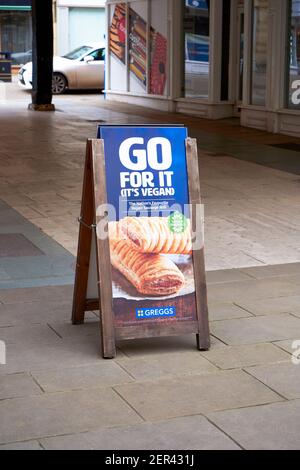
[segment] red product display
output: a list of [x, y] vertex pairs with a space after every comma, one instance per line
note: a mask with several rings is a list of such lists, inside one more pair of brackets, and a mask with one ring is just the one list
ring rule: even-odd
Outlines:
[[126, 38], [126, 12], [125, 5], [120, 3], [116, 6], [111, 26], [110, 31], [110, 50], [112, 54], [113, 54], [120, 60], [125, 64], [126, 60], [125, 56]]
[[163, 95], [165, 91], [166, 80], [167, 60], [167, 39], [158, 32], [154, 31], [152, 37], [152, 63], [151, 68], [150, 89], [150, 93], [156, 95]]

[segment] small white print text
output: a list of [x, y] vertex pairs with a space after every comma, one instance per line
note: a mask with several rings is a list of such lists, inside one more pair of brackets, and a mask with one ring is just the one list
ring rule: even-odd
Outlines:
[[105, 465], [125, 465], [129, 467], [134, 468], [141, 467], [142, 469], [143, 464], [152, 465], [164, 465], [162, 466], [170, 465], [168, 466], [176, 465], [194, 467], [195, 463], [194, 455], [190, 454], [182, 455], [184, 454], [156, 454], [150, 455], [143, 457], [135, 456], [137, 457], [120, 456], [113, 454], [112, 456], [106, 457], [105, 461]]

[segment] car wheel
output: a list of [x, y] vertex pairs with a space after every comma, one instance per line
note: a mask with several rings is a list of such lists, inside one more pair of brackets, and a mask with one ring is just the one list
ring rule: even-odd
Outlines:
[[66, 91], [67, 85], [67, 81], [65, 77], [61, 74], [59, 73], [55, 73], [53, 74], [52, 85], [52, 93], [55, 95], [62, 94]]

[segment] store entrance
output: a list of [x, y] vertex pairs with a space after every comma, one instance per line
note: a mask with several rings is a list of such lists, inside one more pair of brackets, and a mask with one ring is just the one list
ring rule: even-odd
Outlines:
[[245, 40], [245, 20], [244, 1], [240, 1], [239, 4], [237, 14], [237, 48], [236, 71], [236, 102], [234, 110], [236, 116], [240, 116], [240, 108], [242, 104], [243, 100], [244, 82], [244, 62]]

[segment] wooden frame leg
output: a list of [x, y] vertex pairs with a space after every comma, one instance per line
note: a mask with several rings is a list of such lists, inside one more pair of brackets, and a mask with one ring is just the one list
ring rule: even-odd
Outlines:
[[[107, 359], [112, 359], [116, 357], [115, 329], [114, 322], [112, 280], [110, 252], [109, 238], [108, 235], [104, 239], [100, 239], [97, 235], [96, 252], [97, 250], [97, 266], [98, 272], [99, 302], [101, 323], [102, 345], [102, 349], [103, 357]], [[93, 169], [94, 191], [94, 205], [96, 213], [99, 206], [107, 204], [106, 175], [105, 169], [104, 140], [92, 140], [92, 147]], [[104, 221], [106, 226], [105, 232], [108, 234], [108, 223], [105, 215], [96, 215], [96, 223]]]
[[84, 322], [86, 306], [86, 299], [90, 261], [92, 241], [92, 229], [90, 227], [94, 222], [94, 208], [93, 187], [92, 164], [92, 148], [91, 143], [89, 140], [87, 144], [83, 189], [82, 202], [79, 232], [78, 252], [77, 257], [75, 281], [73, 302], [72, 319], [72, 323], [75, 325], [83, 324]]
[[[210, 337], [208, 313], [207, 286], [206, 280], [204, 248], [200, 249], [193, 250], [194, 271], [196, 292], [197, 316], [198, 325], [197, 342], [197, 348], [201, 351], [209, 350], [210, 346]], [[201, 205], [201, 197], [199, 167], [197, 143], [196, 139], [187, 138], [186, 143], [187, 165], [188, 171], [191, 212], [193, 215], [193, 210], [195, 206]], [[192, 228], [194, 233], [199, 227], [193, 226]], [[192, 223], [196, 225], [195, 222], [194, 217], [192, 217]]]

